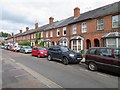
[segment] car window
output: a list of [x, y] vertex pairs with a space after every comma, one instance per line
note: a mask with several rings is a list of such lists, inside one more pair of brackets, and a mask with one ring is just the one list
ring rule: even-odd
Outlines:
[[59, 47], [55, 47], [54, 50], [55, 51], [60, 51], [60, 48]]
[[66, 52], [71, 51], [66, 47], [61, 47], [62, 52]]
[[89, 54], [95, 55], [96, 51], [96, 49], [92, 49], [88, 51], [88, 55]]
[[100, 57], [101, 56], [112, 57], [112, 49], [108, 49], [104, 48], [105, 49], [100, 49], [99, 52]]
[[46, 50], [46, 48], [37, 48], [40, 50]]
[[114, 56], [115, 58], [120, 60], [120, 50], [116, 49], [114, 51]]

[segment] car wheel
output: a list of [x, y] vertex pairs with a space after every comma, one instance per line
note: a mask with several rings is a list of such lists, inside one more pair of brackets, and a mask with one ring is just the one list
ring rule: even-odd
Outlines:
[[47, 57], [48, 61], [51, 61], [52, 59], [51, 55], [47, 55], [49, 56]]
[[26, 54], [26, 51], [24, 51], [24, 54]]
[[96, 71], [97, 69], [97, 65], [95, 63], [91, 62], [88, 64], [88, 69], [92, 71]]
[[40, 54], [38, 54], [38, 58], [40, 58]]
[[64, 65], [68, 65], [69, 61], [68, 62], [68, 58], [64, 57], [63, 59], [63, 63]]

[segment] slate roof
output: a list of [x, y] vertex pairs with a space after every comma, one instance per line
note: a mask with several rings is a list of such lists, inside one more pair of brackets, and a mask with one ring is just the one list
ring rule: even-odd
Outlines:
[[25, 33], [16, 35], [16, 36], [29, 34], [34, 32], [38, 32], [42, 30], [50, 30], [56, 28], [57, 28], [71, 24], [79, 22], [86, 20], [95, 18], [103, 16], [109, 15], [113, 13], [120, 12], [120, 1], [118, 2], [104, 6], [90, 11], [80, 14], [80, 16], [76, 18], [74, 18], [74, 16], [68, 18], [63, 20], [57, 21], [52, 24], [47, 24], [42, 26], [37, 29], [32, 29], [29, 31]]
[[90, 11], [86, 12], [82, 14], [76, 19], [69, 23], [70, 24], [82, 21], [84, 20], [91, 19], [99, 17], [108, 15], [118, 12], [120, 12], [120, 1], [118, 2], [104, 6]]

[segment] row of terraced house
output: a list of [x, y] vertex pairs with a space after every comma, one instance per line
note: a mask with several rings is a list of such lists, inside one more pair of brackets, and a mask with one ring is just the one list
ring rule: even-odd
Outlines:
[[[80, 10], [77, 6], [74, 10], [74, 16], [68, 18], [63, 20], [57, 21], [54, 22], [54, 18], [52, 17], [49, 18], [49, 21], [47, 25], [44, 25], [39, 27], [39, 24], [37, 23], [35, 24], [35, 28], [33, 29], [29, 29], [29, 27], [26, 27], [26, 31], [24, 32], [23, 33], [21, 29], [20, 32], [18, 34], [14, 35], [13, 36], [6, 39], [6, 42], [11, 43], [18, 43], [18, 42], [23, 40], [27, 40], [31, 42], [31, 45], [36, 45], [37, 43], [44, 42], [44, 45], [48, 47], [52, 45], [60, 45], [67, 46], [73, 50], [78, 51], [85, 49], [89, 49], [91, 47], [113, 47], [120, 48], [120, 1], [118, 2], [101, 7], [87, 12], [81, 14], [80, 11]], [[40, 33], [41, 37], [37, 42], [36, 40], [36, 34], [39, 33]]]

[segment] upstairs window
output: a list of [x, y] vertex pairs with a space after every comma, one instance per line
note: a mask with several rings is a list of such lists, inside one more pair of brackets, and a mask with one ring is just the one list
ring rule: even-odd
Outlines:
[[86, 22], [83, 22], [82, 25], [82, 33], [88, 32], [87, 31], [87, 27]]
[[48, 30], [46, 33], [46, 38], [48, 38]]
[[41, 32], [41, 39], [43, 36], [43, 32]]
[[98, 19], [97, 22], [97, 30], [103, 30], [104, 28], [104, 20], [102, 19]]
[[66, 27], [64, 27], [63, 30], [63, 36], [66, 36]]
[[76, 25], [77, 24], [73, 25], [73, 34], [76, 34], [76, 28], [77, 30]]
[[61, 36], [60, 35], [60, 31], [61, 30], [57, 29], [57, 37]]
[[53, 37], [53, 33], [54, 32], [50, 31], [50, 37]]
[[112, 28], [119, 28], [120, 26], [120, 15], [115, 15], [117, 16], [113, 16], [112, 19]]

